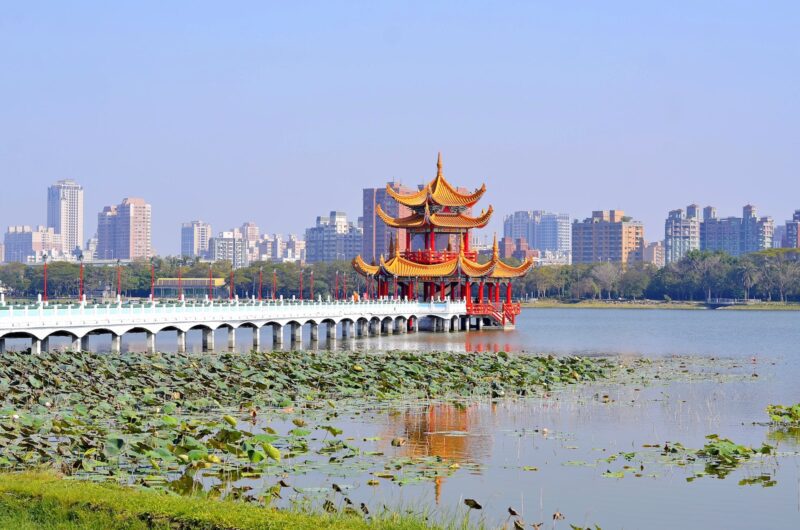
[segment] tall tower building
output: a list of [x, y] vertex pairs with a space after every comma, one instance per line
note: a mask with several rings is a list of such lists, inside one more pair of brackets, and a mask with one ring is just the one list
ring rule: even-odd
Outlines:
[[77, 249], [82, 248], [84, 233], [84, 200], [83, 188], [73, 180], [68, 179], [58, 181], [48, 188], [47, 201], [47, 227], [53, 228], [54, 232], [61, 235], [62, 251], [67, 254], [72, 253]]
[[406, 230], [388, 227], [376, 213], [378, 205], [386, 213], [393, 217], [405, 217], [412, 213], [410, 208], [395, 201], [387, 190], [391, 189], [396, 194], [405, 194], [414, 191], [399, 183], [391, 181], [385, 188], [363, 188], [363, 240], [361, 254], [367, 260], [378, 260], [381, 255], [388, 258], [389, 252], [390, 240], [394, 240], [399, 246], [400, 251], [406, 251]]
[[592, 217], [580, 222], [576, 219], [572, 225], [572, 259], [574, 264], [605, 262], [628, 264], [643, 261], [644, 229], [642, 224], [624, 215], [623, 210], [592, 211]]
[[694, 204], [687, 206], [686, 213], [681, 209], [670, 211], [665, 222], [664, 257], [666, 263], [677, 262], [693, 250], [699, 250], [701, 245], [700, 235], [701, 229], [701, 222], [699, 216], [699, 206]]
[[185, 257], [206, 257], [209, 253], [209, 242], [212, 236], [212, 228], [210, 224], [199, 220], [183, 223], [181, 229], [181, 255]]
[[153, 256], [151, 239], [152, 235], [151, 218], [151, 205], [140, 198], [125, 198], [120, 205], [105, 207], [98, 217], [98, 243], [96, 255], [97, 259], [113, 259], [128, 260], [147, 259]]

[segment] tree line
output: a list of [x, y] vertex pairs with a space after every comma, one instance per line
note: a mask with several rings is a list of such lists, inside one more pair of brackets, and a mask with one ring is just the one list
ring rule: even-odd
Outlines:
[[[337, 283], [336, 276], [338, 271], [340, 298], [344, 292], [344, 286], [351, 294], [355, 288], [364, 289], [364, 280], [354, 272], [350, 263], [345, 261], [311, 264], [259, 262], [233, 271], [234, 294], [242, 298], [257, 296], [260, 285], [264, 299], [272, 296], [273, 275], [276, 280], [275, 297], [299, 297], [300, 276], [302, 269], [304, 297], [309, 298], [311, 291], [311, 278], [313, 273], [313, 293], [323, 297], [332, 296]], [[172, 257], [152, 259], [155, 279], [164, 278], [177, 278], [179, 268], [183, 279], [194, 278], [209, 279], [209, 270], [212, 277], [224, 280], [224, 287], [218, 290], [217, 295], [228, 296], [231, 278], [231, 262], [221, 261], [211, 263]], [[19, 263], [0, 264], [0, 284], [6, 291], [6, 296], [13, 298], [35, 298], [44, 291], [44, 268], [42, 264], [30, 265]], [[76, 263], [60, 262], [49, 262], [48, 267], [47, 289], [49, 299], [78, 299], [81, 266]], [[120, 265], [120, 284], [123, 297], [147, 298], [151, 293], [151, 261], [142, 260]], [[117, 265], [98, 265], [87, 263], [84, 267], [84, 291], [89, 299], [99, 298], [104, 294], [116, 295], [117, 286]]]
[[[635, 299], [698, 301], [716, 298], [755, 298], [771, 301], [800, 301], [800, 252], [796, 249], [772, 249], [736, 258], [722, 253], [693, 251], [681, 260], [659, 269], [649, 264], [620, 265], [609, 263], [534, 267], [525, 276], [512, 281], [515, 297], [555, 298], [563, 300], [590, 299]], [[300, 278], [302, 270], [304, 298], [310, 296], [312, 271], [314, 279], [313, 290], [315, 296], [333, 296], [338, 271], [340, 293], [366, 290], [365, 279], [354, 272], [349, 261], [311, 264], [258, 262], [233, 271], [234, 292], [241, 298], [258, 296], [260, 272], [262, 279], [262, 297], [269, 298], [272, 294], [273, 271], [276, 277], [276, 297], [299, 297]], [[224, 279], [226, 295], [230, 285], [231, 263], [226, 261], [211, 263], [168, 257], [154, 259], [152, 263], [156, 278], [177, 278], [179, 266], [183, 278], [208, 278], [210, 269], [213, 277]], [[35, 298], [44, 291], [44, 266], [10, 263], [0, 266], [0, 284], [10, 298]], [[48, 265], [48, 297], [53, 299], [77, 298], [79, 289], [79, 263], [53, 262]], [[150, 295], [151, 261], [138, 261], [121, 266], [121, 286], [124, 297], [145, 297]], [[84, 289], [89, 298], [97, 298], [103, 293], [115, 294], [117, 286], [117, 266], [85, 264]]]
[[699, 301], [717, 298], [758, 299], [783, 302], [800, 300], [800, 252], [796, 249], [771, 249], [735, 258], [722, 252], [692, 251], [679, 261], [671, 263], [660, 269], [650, 264], [635, 264], [622, 267], [618, 264], [604, 263], [533, 268], [524, 278], [517, 279], [515, 289], [531, 297], [569, 299], [595, 299], [606, 298]]

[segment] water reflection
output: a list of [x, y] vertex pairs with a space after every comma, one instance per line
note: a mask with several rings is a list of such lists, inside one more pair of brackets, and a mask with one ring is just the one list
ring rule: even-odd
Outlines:
[[[492, 437], [486, 423], [489, 418], [480, 412], [477, 404], [464, 405], [460, 403], [434, 403], [424, 407], [406, 410], [399, 414], [389, 414], [386, 420], [385, 439], [382, 450], [387, 450], [392, 436], [399, 433], [406, 442], [399, 455], [412, 458], [437, 457], [454, 464], [481, 463], [491, 455]], [[434, 497], [436, 504], [440, 503], [445, 477], [439, 476], [434, 479]]]

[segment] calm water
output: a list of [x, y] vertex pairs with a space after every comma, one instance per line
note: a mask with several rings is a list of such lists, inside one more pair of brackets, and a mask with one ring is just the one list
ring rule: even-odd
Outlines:
[[[382, 441], [361, 444], [365, 450], [381, 450], [387, 459], [402, 456], [440, 456], [463, 464], [444, 480], [399, 486], [383, 481], [379, 487], [366, 486], [369, 473], [341, 476], [315, 473], [293, 478], [295, 486], [315, 488], [336, 482], [353, 486], [349, 497], [372, 506], [401, 506], [443, 514], [464, 513], [463, 498], [476, 498], [485, 508], [469, 514], [474, 522], [484, 521], [491, 527], [503, 525], [509, 505], [522, 512], [527, 523], [546, 521], [544, 528], [553, 528], [552, 513], [560, 510], [566, 517], [555, 528], [598, 524], [603, 528], [800, 528], [800, 458], [790, 453], [800, 450], [797, 437], [780, 437], [767, 426], [753, 423], [767, 420], [763, 407], [770, 403], [792, 404], [800, 401], [800, 312], [525, 309], [515, 331], [402, 335], [310, 345], [306, 338], [305, 347], [336, 348], [530, 352], [663, 358], [676, 355], [692, 357], [689, 363], [742, 375], [730, 381], [669, 381], [646, 387], [601, 383], [565, 390], [547, 398], [476, 403], [462, 411], [447, 404], [416, 405], [391, 413], [379, 410], [340, 419], [346, 435], [357, 440], [379, 436]], [[705, 435], [715, 433], [745, 444], [777, 443], [788, 455], [746, 466], [723, 480], [707, 476], [688, 483], [692, 470], [659, 462], [658, 451], [641, 446], [676, 441], [693, 448], [702, 447]], [[636, 466], [645, 465], [641, 477], [603, 478], [603, 471], [618, 471], [624, 463], [597, 461], [620, 451], [637, 453]], [[777, 481], [776, 486], [739, 485], [740, 479], [766, 473]], [[174, 351], [174, 332], [158, 336], [158, 348]], [[252, 342], [249, 330], [238, 333], [237, 348], [247, 350]], [[125, 338], [125, 348], [144, 348], [143, 337]], [[392, 447], [388, 441], [398, 435], [410, 440], [404, 447]], [[189, 333], [189, 349], [199, 350], [199, 333]], [[109, 347], [100, 337], [92, 346], [101, 349]], [[264, 334], [263, 346], [270, 347], [271, 335]], [[219, 333], [216, 344], [225, 344], [225, 334]], [[609, 403], [597, 398], [607, 394]]]

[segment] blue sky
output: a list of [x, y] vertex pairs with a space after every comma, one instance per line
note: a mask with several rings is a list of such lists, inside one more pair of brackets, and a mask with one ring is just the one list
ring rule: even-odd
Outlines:
[[74, 178], [85, 186], [87, 238], [95, 230], [97, 211], [128, 196], [142, 196], [154, 205], [154, 243], [160, 254], [178, 252], [180, 222], [198, 217], [211, 222], [216, 232], [252, 219], [268, 232], [298, 232], [332, 208], [360, 215], [361, 189], [395, 178], [414, 185], [434, 176], [436, 151], [443, 151], [446, 175], [455, 183], [473, 187], [487, 182], [486, 203], [495, 206], [494, 230], [501, 228], [502, 215], [515, 209], [550, 209], [585, 218], [594, 209], [622, 208], [645, 223], [647, 240], [662, 239], [665, 212], [692, 202], [716, 205], [721, 215], [738, 215], [747, 201], [782, 223], [800, 204], [797, 182], [800, 166], [800, 5], [796, 2], [236, 2], [19, 2], [4, 2], [0, 14], [0, 225], [44, 223], [46, 185], [60, 178]]

